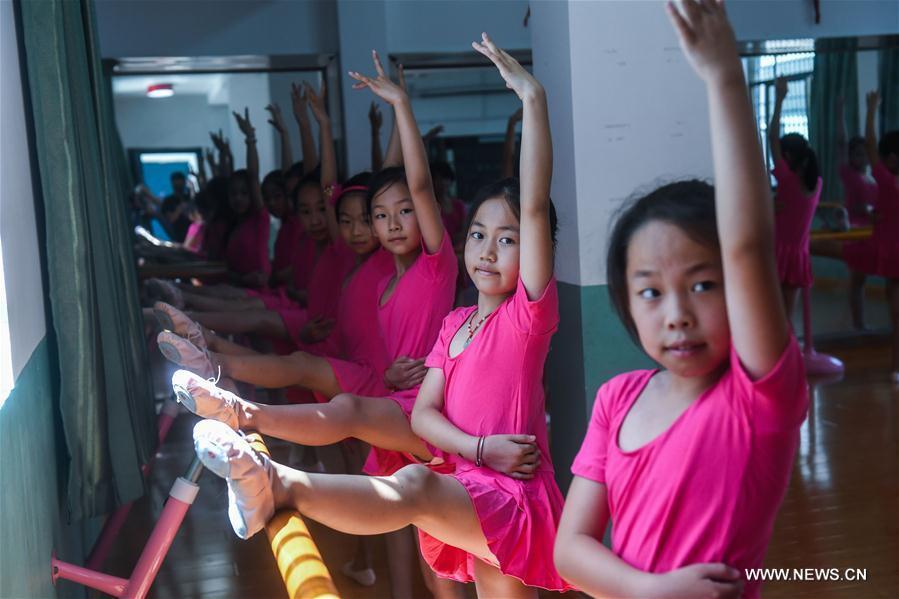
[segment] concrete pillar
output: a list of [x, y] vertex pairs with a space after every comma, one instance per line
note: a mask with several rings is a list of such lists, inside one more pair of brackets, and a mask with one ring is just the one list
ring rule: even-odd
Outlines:
[[705, 90], [684, 59], [661, 1], [633, 2], [628, 1], [578, 2], [533, 2], [531, 23], [534, 71], [547, 90], [555, 156], [552, 195], [561, 219], [556, 266], [563, 319], [553, 342], [548, 369], [554, 459], [558, 480], [567, 488], [571, 461], [581, 444], [598, 386], [618, 373], [649, 366], [651, 362], [629, 338], [615, 314], [607, 293], [605, 266], [608, 233], [616, 212], [626, 199], [674, 179], [691, 177], [710, 178], [712, 170]]

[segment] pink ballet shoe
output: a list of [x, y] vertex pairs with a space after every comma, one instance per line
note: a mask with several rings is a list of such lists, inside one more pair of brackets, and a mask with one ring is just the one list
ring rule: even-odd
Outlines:
[[173, 283], [167, 280], [156, 278], [151, 278], [146, 281], [145, 285], [149, 294], [180, 309], [185, 308], [185, 303], [180, 289]]
[[218, 375], [218, 370], [211, 359], [208, 349], [200, 349], [190, 341], [172, 332], [164, 331], [158, 334], [157, 341], [160, 351], [166, 359], [184, 368], [197, 373], [204, 378], [214, 377]]
[[202, 418], [211, 419], [221, 422], [236, 431], [239, 427], [239, 419], [238, 410], [244, 409], [248, 404], [233, 392], [222, 388], [213, 381], [186, 370], [177, 370], [172, 377], [172, 386], [178, 401], [190, 411]]
[[158, 323], [164, 330], [172, 332], [185, 339], [201, 350], [207, 350], [207, 345], [202, 326], [190, 318], [180, 310], [165, 302], [158, 301], [154, 304], [153, 313]]
[[256, 453], [241, 435], [220, 422], [213, 420], [203, 420], [195, 425], [193, 433], [195, 453], [207, 469], [227, 480], [229, 506], [228, 513], [233, 530], [241, 539], [248, 539], [261, 530], [274, 514], [274, 499], [272, 491], [272, 464], [266, 456]]

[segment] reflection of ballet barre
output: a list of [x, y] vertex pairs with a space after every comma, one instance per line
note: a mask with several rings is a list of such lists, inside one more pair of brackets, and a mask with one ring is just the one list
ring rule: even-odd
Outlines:
[[[340, 599], [326, 566], [305, 523], [299, 513], [294, 510], [280, 510], [264, 528], [290, 599]], [[245, 436], [253, 449], [270, 457], [269, 451], [258, 433], [251, 433]]]
[[811, 242], [820, 241], [854, 241], [866, 239], [871, 237], [873, 229], [870, 227], [856, 228], [846, 231], [811, 231], [810, 238]]
[[168, 279], [181, 278], [193, 278], [204, 279], [223, 278], [227, 276], [227, 268], [224, 262], [215, 262], [198, 261], [194, 262], [188, 262], [165, 264], [146, 264], [138, 267], [139, 279], [160, 278]]

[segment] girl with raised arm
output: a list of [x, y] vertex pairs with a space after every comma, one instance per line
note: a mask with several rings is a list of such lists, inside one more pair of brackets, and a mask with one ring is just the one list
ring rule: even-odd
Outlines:
[[768, 132], [770, 149], [774, 165], [773, 173], [778, 183], [775, 201], [775, 256], [788, 318], [792, 315], [798, 289], [810, 287], [813, 283], [809, 245], [811, 224], [821, 194], [822, 186], [816, 155], [805, 138], [796, 133], [780, 136], [782, 106], [788, 92], [788, 82], [782, 77], [775, 81], [775, 104]]
[[[422, 554], [439, 576], [475, 581], [480, 596], [537, 597], [535, 588], [568, 589], [548, 561], [562, 500], [553, 478], [545, 428], [542, 372], [550, 341], [558, 323], [558, 297], [552, 273], [554, 222], [549, 196], [552, 154], [545, 94], [539, 83], [486, 36], [474, 47], [493, 61], [524, 105], [520, 194], [515, 181], [503, 181], [482, 191], [473, 213], [465, 249], [465, 265], [479, 291], [478, 305], [453, 311], [443, 321], [427, 361], [429, 368], [408, 422], [409, 403], [401, 396], [388, 399], [334, 399], [370, 416], [369, 422], [344, 419], [344, 433], [427, 462], [439, 455], [453, 467], [453, 474], [441, 474], [421, 464], [407, 465], [388, 477], [360, 477], [309, 474], [291, 470], [255, 454], [234, 429], [251, 426], [252, 405], [194, 380], [181, 392], [189, 406], [206, 405], [200, 414], [218, 419], [201, 422], [194, 431], [199, 458], [228, 480], [232, 499], [231, 520], [237, 534], [245, 537], [260, 529], [276, 508], [289, 505], [330, 527], [354, 534], [377, 534], [414, 524], [421, 530]], [[441, 266], [414, 263], [402, 277], [392, 277], [381, 284], [381, 311], [399, 299], [398, 308], [417, 298], [420, 312], [435, 301], [426, 288], [408, 285], [417, 265], [428, 268], [420, 277], [445, 269], [448, 276], [441, 276], [447, 303], [452, 300], [455, 261], [430, 184], [424, 152], [405, 94], [388, 80], [376, 58], [377, 78], [350, 74], [396, 107], [408, 183], [397, 182], [387, 189], [372, 187], [375, 227], [379, 220], [390, 222], [394, 245], [404, 244], [409, 230], [405, 209], [419, 218], [425, 248], [418, 260], [439, 256]], [[330, 414], [308, 419], [303, 429], [310, 438], [337, 427]], [[394, 322], [415, 331], [422, 322], [417, 314], [393, 315]], [[211, 396], [227, 397], [227, 401], [206, 401]]]
[[[614, 224], [607, 261], [610, 296], [626, 328], [661, 369], [622, 373], [599, 389], [584, 443], [572, 466], [573, 478], [555, 544], [555, 563], [564, 578], [591, 595], [622, 597], [759, 597], [759, 582], [744, 580], [744, 569], [761, 567], [779, 506], [787, 489], [800, 426], [807, 412], [808, 396], [801, 353], [789, 327], [780, 293], [774, 253], [774, 218], [765, 170], [734, 34], [719, 0], [684, 0], [667, 8], [685, 56], [707, 87], [716, 188], [697, 180], [668, 184], [629, 205]], [[613, 524], [611, 549], [601, 543], [610, 520]]]

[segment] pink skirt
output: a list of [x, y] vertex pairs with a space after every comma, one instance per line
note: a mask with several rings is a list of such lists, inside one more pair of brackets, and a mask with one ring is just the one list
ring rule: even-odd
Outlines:
[[775, 248], [776, 254], [776, 263], [781, 284], [793, 287], [811, 287], [813, 282], [810, 254], [808, 248], [800, 244], [777, 243]]
[[[562, 579], [553, 566], [553, 550], [556, 533], [563, 506], [563, 499], [551, 471], [541, 471], [530, 481], [519, 481], [487, 468], [461, 467], [452, 475], [464, 486], [470, 497], [489, 548], [503, 574], [518, 579], [526, 585], [556, 591], [565, 591], [573, 588]], [[422, 556], [439, 576], [469, 583], [474, 580], [474, 561], [478, 558], [460, 549], [442, 542], [419, 530]]]
[[384, 384], [382, 377], [371, 365], [330, 357], [325, 357], [330, 365], [340, 388], [342, 392], [367, 397], [383, 397], [388, 395], [389, 391]]
[[[408, 465], [415, 464], [423, 464], [427, 465], [437, 472], [444, 473], [452, 472], [454, 468], [453, 462], [446, 462], [442, 451], [425, 441], [425, 445], [434, 457], [430, 464], [409, 453], [383, 449], [378, 447], [372, 446], [363, 468], [364, 473], [373, 476], [391, 476], [398, 470]], [[399, 391], [385, 397], [398, 404], [409, 422], [411, 422], [411, 414], [417, 395], [418, 387], [411, 389]]]

